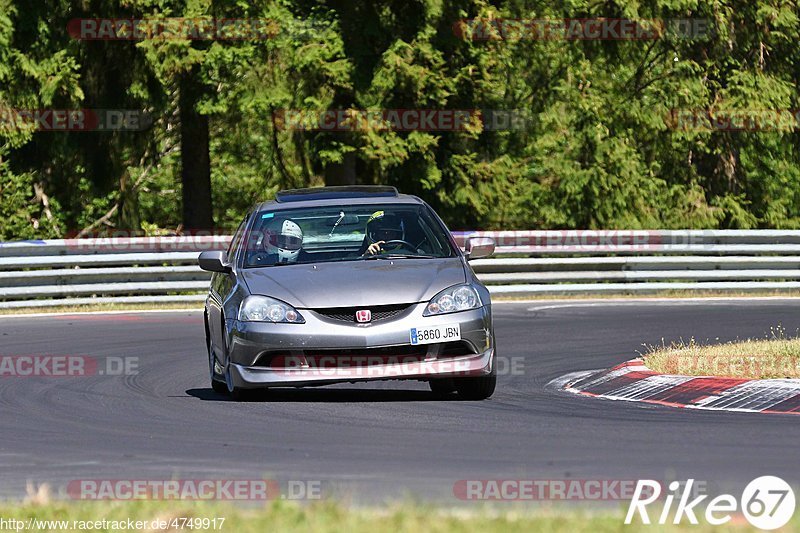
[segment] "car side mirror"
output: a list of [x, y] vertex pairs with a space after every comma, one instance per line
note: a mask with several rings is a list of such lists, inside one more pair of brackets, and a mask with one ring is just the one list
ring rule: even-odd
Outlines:
[[225, 251], [202, 251], [198, 258], [198, 263], [201, 269], [206, 271], [223, 273], [227, 273], [231, 272], [231, 265], [228, 261], [227, 254]]
[[467, 238], [465, 245], [465, 254], [468, 260], [489, 257], [495, 252], [495, 244], [494, 240], [488, 237], [473, 237], [471, 238]]

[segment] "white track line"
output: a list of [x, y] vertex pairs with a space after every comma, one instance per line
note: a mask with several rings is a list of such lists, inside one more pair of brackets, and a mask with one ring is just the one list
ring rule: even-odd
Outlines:
[[196, 313], [203, 312], [205, 309], [191, 308], [185, 308], [183, 309], [146, 309], [132, 310], [86, 311], [56, 312], [47, 313], [9, 314], [0, 314], [0, 320], [8, 318], [26, 318], [49, 317], [59, 317], [79, 315], [113, 315], [136, 314], [174, 313]]
[[[685, 305], [721, 305], [733, 303], [795, 303], [800, 302], [800, 297], [713, 297], [711, 298], [644, 298], [620, 299], [574, 300], [558, 300], [548, 301], [544, 304], [528, 308], [527, 311], [539, 311], [553, 309], [590, 307], [621, 306], [664, 305], [672, 306]], [[530, 304], [536, 301], [502, 301], [493, 303], [493, 305], [516, 303]]]

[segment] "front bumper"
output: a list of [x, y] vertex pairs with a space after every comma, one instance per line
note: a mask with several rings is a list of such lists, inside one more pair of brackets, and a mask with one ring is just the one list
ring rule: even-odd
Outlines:
[[[405, 379], [427, 380], [437, 378], [480, 376], [491, 374], [494, 364], [494, 344], [489, 307], [445, 315], [426, 317], [421, 316], [426, 304], [415, 304], [400, 315], [390, 320], [366, 325], [337, 322], [309, 310], [299, 310], [306, 320], [306, 324], [280, 324], [232, 321], [228, 324], [229, 330], [228, 346], [231, 363], [231, 376], [236, 387], [247, 388], [314, 385], [348, 382]], [[324, 350], [332, 354], [337, 350], [404, 348], [410, 346], [410, 328], [453, 324], [460, 324], [461, 338], [470, 349], [464, 354], [438, 355], [437, 345], [426, 345], [431, 348], [418, 360], [412, 361], [399, 357], [386, 363], [363, 365], [355, 364], [347, 365], [273, 368], [263, 364], [265, 353], [301, 354], [307, 351]]]
[[364, 366], [317, 368], [291, 368], [277, 369], [261, 367], [247, 367], [236, 364], [231, 364], [231, 373], [234, 385], [243, 388], [298, 386], [319, 385], [348, 382], [391, 380], [427, 380], [437, 378], [468, 377], [485, 376], [491, 374], [494, 363], [494, 350], [490, 349], [481, 354], [437, 360]]

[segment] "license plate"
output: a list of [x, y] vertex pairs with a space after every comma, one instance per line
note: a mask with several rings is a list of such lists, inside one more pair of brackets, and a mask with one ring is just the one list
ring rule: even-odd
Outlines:
[[412, 345], [427, 344], [460, 340], [461, 338], [459, 324], [444, 325], [410, 329], [410, 340]]

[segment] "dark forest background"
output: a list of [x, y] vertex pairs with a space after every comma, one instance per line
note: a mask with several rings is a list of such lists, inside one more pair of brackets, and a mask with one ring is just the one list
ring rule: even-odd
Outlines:
[[[154, 122], [140, 131], [72, 132], [41, 131], [0, 120], [0, 240], [54, 237], [111, 230], [135, 230], [150, 234], [181, 229], [234, 227], [248, 207], [284, 188], [355, 183], [394, 185], [431, 203], [453, 229], [664, 228], [800, 228], [800, 133], [792, 120], [754, 131], [676, 127], [670, 120], [672, 109], [688, 109], [724, 113], [800, 109], [800, 9], [797, 2], [776, 0], [698, 1], [680, 0], [602, 1], [298, 0], [0, 0], [0, 109], [131, 109], [146, 112]], [[287, 109], [483, 109], [524, 111], [524, 127], [504, 131], [476, 127], [454, 132], [364, 130], [341, 133], [284, 130], [275, 123], [273, 112]], [[471, 39], [469, 32], [454, 31], [461, 19], [554, 19], [594, 17], [705, 21], [710, 31], [698, 36], [665, 31], [659, 38], [641, 40]], [[72, 18], [131, 18], [207, 17], [268, 19], [275, 22], [275, 33], [266, 39], [218, 40], [160, 39], [87, 41], [74, 38], [66, 29]]]

